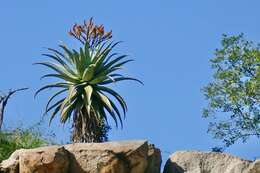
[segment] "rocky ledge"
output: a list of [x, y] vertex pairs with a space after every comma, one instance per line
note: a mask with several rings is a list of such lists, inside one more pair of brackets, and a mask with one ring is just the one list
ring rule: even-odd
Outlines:
[[[161, 159], [161, 155], [160, 150], [142, 140], [143, 141], [125, 141], [117, 142], [95, 143], [79, 143], [60, 146], [52, 146], [33, 149], [24, 149], [18, 150], [12, 154], [10, 158], [0, 163], [0, 173], [160, 173]], [[179, 151], [170, 156], [164, 168], [163, 173], [260, 173], [260, 160], [251, 161], [242, 159], [225, 153], [190, 151]]]
[[123, 141], [121, 142], [91, 143], [79, 143], [60, 146], [52, 146], [33, 149], [24, 149], [15, 151], [8, 160], [3, 161], [0, 165], [0, 172], [7, 173], [160, 173], [161, 157], [160, 150], [149, 144], [145, 141]]

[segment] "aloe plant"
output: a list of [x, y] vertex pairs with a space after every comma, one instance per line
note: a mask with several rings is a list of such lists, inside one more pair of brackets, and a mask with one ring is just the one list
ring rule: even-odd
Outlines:
[[[82, 44], [78, 50], [72, 49], [64, 45], [59, 45], [60, 49], [59, 50], [50, 48], [48, 53], [43, 55], [51, 59], [50, 61], [35, 63], [37, 64], [45, 66], [54, 71], [54, 73], [46, 74], [42, 78], [54, 77], [58, 82], [49, 84], [39, 89], [35, 95], [44, 90], [51, 88], [55, 88], [59, 89], [49, 100], [46, 106], [45, 114], [51, 112], [50, 123], [57, 114], [60, 113], [60, 122], [65, 123], [72, 118], [73, 122], [72, 129], [73, 127], [72, 138], [72, 142], [102, 142], [107, 140], [107, 132], [110, 127], [107, 120], [109, 114], [112, 117], [117, 127], [120, 124], [122, 128], [123, 122], [122, 111], [125, 116], [127, 109], [127, 105], [123, 98], [115, 91], [110, 88], [109, 84], [116, 83], [121, 81], [130, 80], [136, 81], [142, 84], [140, 80], [122, 75], [118, 71], [126, 64], [134, 60], [128, 58], [126, 55], [119, 55], [113, 52], [113, 48], [120, 43], [111, 41], [112, 35], [112, 31], [105, 33], [103, 25], [94, 25], [91, 18], [87, 24], [86, 22], [82, 25], [75, 24], [69, 34], [81, 42]], [[117, 106], [120, 106], [122, 110], [121, 112]], [[118, 101], [117, 105], [114, 101]]]

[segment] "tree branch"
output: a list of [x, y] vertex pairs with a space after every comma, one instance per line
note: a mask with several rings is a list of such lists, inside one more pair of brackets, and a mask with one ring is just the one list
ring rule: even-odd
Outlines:
[[0, 130], [1, 130], [3, 123], [4, 115], [4, 111], [8, 101], [12, 95], [16, 93], [17, 92], [29, 89], [27, 88], [22, 88], [13, 90], [10, 89], [9, 91], [6, 95], [0, 96]]

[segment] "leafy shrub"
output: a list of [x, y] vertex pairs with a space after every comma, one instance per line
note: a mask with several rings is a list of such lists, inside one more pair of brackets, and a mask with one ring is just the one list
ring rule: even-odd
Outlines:
[[30, 128], [26, 129], [22, 128], [16, 128], [18, 129], [11, 130], [7, 130], [0, 132], [0, 162], [8, 158], [15, 150], [23, 148], [26, 149], [35, 148], [48, 145], [51, 143], [50, 140], [43, 136], [43, 135], [38, 128]]

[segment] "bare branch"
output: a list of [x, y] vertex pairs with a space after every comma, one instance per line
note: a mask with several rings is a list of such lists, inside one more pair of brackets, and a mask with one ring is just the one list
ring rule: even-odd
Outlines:
[[11, 96], [17, 92], [29, 89], [27, 88], [21, 88], [19, 89], [12, 90], [11, 88], [7, 94], [3, 94], [2, 97], [0, 94], [0, 131], [1, 129], [3, 124], [4, 114], [5, 108], [7, 104], [7, 103]]

